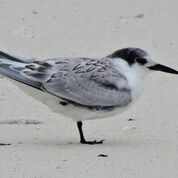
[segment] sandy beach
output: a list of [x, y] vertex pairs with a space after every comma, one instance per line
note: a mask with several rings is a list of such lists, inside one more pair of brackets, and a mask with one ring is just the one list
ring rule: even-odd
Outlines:
[[[148, 76], [145, 81], [145, 89], [139, 101], [130, 109], [124, 113], [109, 119], [88, 121], [84, 122], [84, 128], [87, 139], [105, 139], [104, 145], [80, 145], [76, 123], [69, 119], [51, 112], [47, 107], [25, 94], [21, 90], [4, 78], [0, 77], [0, 143], [9, 144], [0, 146], [0, 178], [101, 178], [178, 178], [178, 76], [161, 73], [155, 73]], [[91, 0], [30, 0], [0, 0], [0, 49], [29, 58], [35, 58], [42, 60], [53, 57], [62, 56], [101, 57], [123, 47], [139, 47], [148, 51], [155, 61], [169, 66], [178, 69], [178, 49], [178, 25], [177, 21], [178, 13], [178, 1], [174, 0], [152, 0], [148, 1], [136, 0], [105, 0], [101, 1]], [[108, 157], [99, 157], [100, 153]]]

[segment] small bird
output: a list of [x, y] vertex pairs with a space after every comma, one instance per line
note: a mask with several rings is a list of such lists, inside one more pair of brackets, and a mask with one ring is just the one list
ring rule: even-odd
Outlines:
[[153, 61], [149, 54], [144, 50], [137, 48], [124, 48], [119, 50], [118, 50], [107, 56], [102, 58], [89, 58], [77, 57], [73, 58], [63, 57], [52, 58], [43, 61], [39, 61], [34, 59], [26, 59], [19, 57], [0, 51], [0, 74], [8, 78], [18, 86], [26, 93], [48, 106], [53, 112], [60, 113], [73, 119], [77, 124], [80, 136], [80, 144], [102, 144], [104, 140], [98, 141], [87, 141], [84, 136], [82, 126], [82, 122], [86, 120], [104, 118], [116, 115], [128, 109], [139, 97], [143, 90], [144, 79], [146, 75], [152, 71], [160, 71], [178, 75], [178, 71], [160, 64]]

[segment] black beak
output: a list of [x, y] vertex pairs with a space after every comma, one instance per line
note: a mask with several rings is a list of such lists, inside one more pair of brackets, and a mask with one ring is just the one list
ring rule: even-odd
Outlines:
[[155, 64], [154, 66], [148, 67], [150, 70], [160, 71], [173, 74], [178, 74], [178, 71], [175, 70], [166, 66], [159, 64]]

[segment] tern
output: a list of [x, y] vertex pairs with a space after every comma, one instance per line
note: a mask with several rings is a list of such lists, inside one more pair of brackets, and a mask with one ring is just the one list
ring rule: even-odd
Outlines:
[[54, 112], [62, 114], [73, 119], [77, 124], [80, 137], [80, 143], [85, 144], [101, 144], [105, 140], [97, 141], [87, 141], [84, 136], [82, 126], [82, 122], [86, 120], [97, 119], [101, 119], [116, 115], [128, 109], [140, 96], [143, 90], [144, 77], [152, 71], [160, 71], [178, 75], [178, 71], [166, 66], [160, 64], [152, 60], [151, 56], [144, 50], [137, 48], [124, 48], [114, 52], [108, 56], [100, 58], [66, 57], [60, 57], [48, 59], [43, 61], [39, 61], [34, 59], [27, 59], [19, 57], [0, 51], [0, 74], [6, 77], [22, 89], [24, 92], [48, 106]]

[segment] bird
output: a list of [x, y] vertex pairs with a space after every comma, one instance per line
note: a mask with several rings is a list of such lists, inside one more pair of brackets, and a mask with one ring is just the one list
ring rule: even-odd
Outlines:
[[61, 57], [51, 58], [44, 60], [28, 59], [21, 57], [17, 57], [6, 52], [0, 51], [0, 74], [8, 79], [20, 88], [25, 93], [46, 105], [55, 113], [59, 113], [74, 120], [76, 123], [79, 133], [81, 144], [88, 144], [92, 145], [97, 144], [102, 144], [105, 140], [99, 140], [89, 141], [85, 139], [83, 128], [83, 121], [87, 120], [109, 118], [121, 113], [131, 107], [139, 98], [143, 90], [145, 76], [150, 73], [155, 71], [159, 71], [174, 74], [178, 74], [178, 71], [154, 61], [150, 55], [144, 50], [134, 47], [129, 47], [127, 48], [120, 49], [104, 57], [98, 58], [74, 57]]

